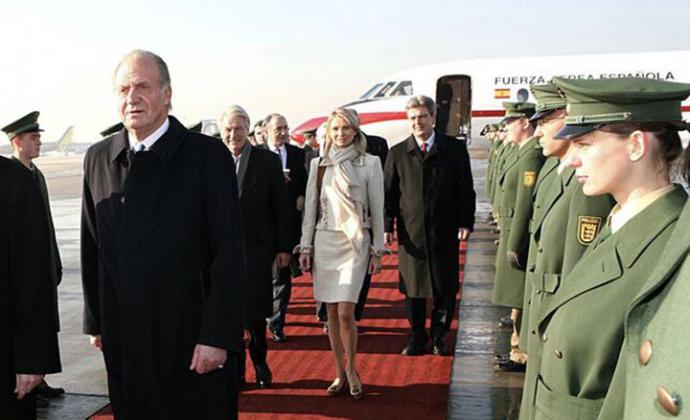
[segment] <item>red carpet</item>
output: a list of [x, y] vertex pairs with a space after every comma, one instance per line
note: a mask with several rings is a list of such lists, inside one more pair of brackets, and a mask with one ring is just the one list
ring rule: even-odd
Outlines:
[[[452, 356], [441, 357], [432, 355], [406, 357], [399, 354], [406, 344], [408, 328], [402, 296], [398, 291], [397, 254], [383, 258], [384, 271], [374, 278], [360, 329], [357, 364], [366, 395], [363, 400], [355, 401], [348, 395], [328, 397], [325, 390], [335, 377], [327, 336], [322, 331], [322, 324], [316, 320], [310, 275], [294, 279], [291, 302], [288, 311], [286, 330], [287, 342], [279, 344], [269, 341], [268, 363], [273, 373], [273, 386], [268, 389], [260, 389], [252, 384], [241, 393], [239, 403], [240, 419], [322, 419], [326, 418], [357, 419], [444, 419], [446, 415]], [[447, 338], [450, 349], [454, 349], [457, 324], [457, 317]], [[247, 382], [253, 384], [254, 372], [248, 357]], [[113, 418], [106, 409], [93, 418], [100, 420]], [[464, 251], [459, 262], [464, 266]]]

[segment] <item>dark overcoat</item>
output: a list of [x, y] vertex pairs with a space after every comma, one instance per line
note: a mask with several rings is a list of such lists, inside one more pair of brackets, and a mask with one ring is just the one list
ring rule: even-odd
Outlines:
[[14, 419], [23, 402], [18, 402], [14, 393], [16, 373], [33, 374], [57, 373], [61, 370], [54, 308], [55, 292], [50, 270], [49, 231], [40, 192], [35, 181], [25, 169], [8, 159], [0, 157], [0, 419]]
[[85, 305], [84, 329], [87, 334], [101, 334], [112, 406], [116, 415], [125, 419], [219, 419], [227, 416], [229, 375], [220, 368], [201, 376], [189, 369], [195, 345], [200, 344], [227, 349], [229, 357], [235, 357], [240, 348], [244, 322], [246, 294], [245, 257], [236, 177], [230, 154], [220, 141], [188, 130], [172, 116], [169, 128], [148, 152], [130, 153], [126, 130], [121, 131], [92, 146], [85, 157], [82, 220], [82, 270]]
[[240, 198], [247, 264], [248, 287], [247, 292], [247, 320], [260, 320], [271, 316], [273, 312], [272, 264], [278, 252], [290, 253], [292, 249], [290, 235], [290, 215], [287, 190], [279, 157], [268, 150], [252, 147], [250, 152], [246, 171], [240, 187]]
[[[13, 157], [12, 159], [34, 177], [37, 183], [42, 200], [49, 231], [49, 247], [51, 266], [51, 274], [54, 286], [57, 288], [62, 279], [62, 264], [56, 237], [49, 197], [46, 180], [43, 174], [35, 164], [34, 169], [30, 170], [23, 165], [20, 160]], [[56, 330], [60, 331], [58, 299], [57, 291], [53, 302], [56, 322]]]
[[436, 133], [435, 143], [424, 158], [414, 138], [410, 137], [390, 149], [384, 170], [386, 232], [392, 232], [397, 221], [400, 291], [409, 297], [454, 296], [459, 288], [459, 253], [458, 228], [474, 229], [475, 196], [468, 152], [463, 142]]
[[296, 201], [299, 196], [305, 197], [306, 192], [307, 172], [305, 168], [305, 153], [303, 149], [286, 143], [287, 157], [286, 167], [290, 170], [289, 177], [289, 181], [287, 181], [291, 228], [290, 245], [293, 247], [298, 244], [301, 236], [302, 211], [298, 211], [296, 207]]
[[365, 134], [367, 142], [366, 153], [379, 157], [382, 167], [385, 167], [385, 164], [389, 150], [387, 142], [383, 137]]

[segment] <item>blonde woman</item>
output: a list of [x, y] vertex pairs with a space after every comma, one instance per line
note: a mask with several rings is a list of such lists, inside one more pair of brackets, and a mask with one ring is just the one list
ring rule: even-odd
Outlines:
[[348, 383], [351, 396], [355, 399], [363, 398], [363, 388], [356, 370], [357, 329], [354, 310], [366, 272], [374, 274], [381, 271], [381, 257], [384, 253], [383, 222], [383, 174], [378, 157], [366, 154], [366, 138], [360, 130], [357, 115], [351, 110], [339, 108], [331, 113], [327, 121], [322, 158], [312, 160], [307, 189], [299, 259], [302, 270], [312, 272], [315, 299], [327, 304], [329, 339], [337, 373], [337, 377], [328, 388], [328, 395], [337, 395], [345, 391]]

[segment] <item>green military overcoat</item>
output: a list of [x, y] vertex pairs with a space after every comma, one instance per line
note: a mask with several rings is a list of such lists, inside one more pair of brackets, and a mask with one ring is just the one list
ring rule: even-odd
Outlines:
[[[537, 137], [533, 137], [517, 149], [513, 159], [505, 163], [500, 177], [501, 203], [499, 210], [500, 231], [499, 245], [496, 258], [496, 272], [492, 297], [492, 303], [513, 308], [521, 308], [523, 304], [525, 267], [529, 244], [529, 222], [532, 216], [533, 202], [532, 197], [537, 180], [537, 176], [545, 159], [541, 152]], [[520, 257], [522, 269], [513, 268], [508, 263], [506, 255], [508, 251], [516, 252]]]
[[536, 380], [534, 399], [535, 419], [596, 419], [611, 381], [623, 340], [623, 324], [626, 311], [633, 299], [637, 295], [660, 258], [687, 197], [683, 189], [677, 188], [659, 198], [626, 223], [619, 231], [612, 235], [608, 226], [604, 228], [560, 287], [541, 314], [537, 331], [543, 342], [541, 363]]
[[[521, 419], [534, 419], [532, 407], [537, 374], [540, 367], [542, 344], [536, 333], [542, 309], [557, 291], [566, 272], [563, 267], [566, 256], [581, 256], [598, 233], [602, 222], [610, 212], [613, 202], [611, 195], [595, 196], [585, 196], [582, 191], [582, 185], [578, 183], [573, 168], [565, 168], [549, 192], [549, 196], [543, 204], [535, 203], [535, 215], [537, 205], [547, 207], [546, 214], [542, 214], [543, 208], [538, 209], [544, 217], [533, 220], [530, 248], [530, 259], [527, 265], [525, 299], [520, 336], [520, 347], [528, 353], [529, 358], [520, 415]], [[589, 230], [577, 231], [577, 223], [570, 223], [574, 221], [590, 221]], [[599, 224], [594, 225], [597, 219]]]
[[514, 153], [519, 149], [512, 143], [505, 140], [498, 150], [495, 163], [493, 165], [492, 197], [491, 198], [492, 208], [494, 212], [498, 212], [500, 206], [501, 194], [500, 182], [499, 177], [506, 163], [512, 160], [514, 156]]
[[[601, 419], [639, 419], [690, 418], [690, 359], [686, 356], [690, 345], [690, 337], [687, 333], [687, 327], [690, 320], [690, 222], [690, 201], [685, 206], [662, 255], [645, 285], [628, 310], [625, 322], [625, 339], [613, 380], [600, 415]], [[663, 400], [666, 395], [676, 397], [680, 403], [676, 403], [677, 417], [672, 416], [673, 405]]]

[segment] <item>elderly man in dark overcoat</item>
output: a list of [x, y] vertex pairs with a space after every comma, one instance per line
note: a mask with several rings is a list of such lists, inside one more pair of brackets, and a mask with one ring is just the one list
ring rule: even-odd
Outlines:
[[[267, 363], [266, 319], [273, 314], [273, 281], [272, 270], [274, 262], [280, 268], [287, 267], [290, 261], [292, 247], [290, 239], [290, 219], [287, 187], [284, 179], [280, 158], [268, 150], [252, 146], [248, 140], [250, 117], [241, 106], [234, 105], [227, 108], [220, 119], [221, 137], [232, 155], [238, 180], [241, 212], [246, 254], [248, 283], [246, 329], [249, 333], [248, 349], [255, 369], [257, 385], [263, 388], [270, 386], [272, 379], [272, 374]], [[245, 362], [245, 352], [241, 351], [239, 364], [240, 382], [244, 382]]]
[[85, 332], [92, 336], [92, 343], [103, 350], [108, 376], [108, 386], [115, 418], [123, 419], [225, 419], [237, 416], [231, 410], [236, 400], [237, 360], [244, 324], [246, 283], [245, 262], [236, 177], [231, 157], [219, 140], [188, 131], [177, 119], [168, 115], [172, 93], [167, 65], [159, 56], [147, 51], [136, 50], [126, 55], [115, 70], [114, 85], [124, 129], [92, 146], [85, 157], [82, 220], [82, 269], [85, 304]]
[[408, 101], [406, 108], [407, 117], [411, 125], [412, 134], [405, 140], [390, 149], [384, 171], [386, 223], [386, 241], [391, 244], [393, 237], [394, 221], [398, 232], [400, 290], [406, 297], [406, 306], [411, 329], [410, 339], [402, 354], [407, 355], [418, 355], [425, 352], [429, 337], [425, 331], [427, 297], [433, 299], [430, 329], [434, 354], [443, 355], [447, 353], [445, 335], [451, 325], [456, 305], [456, 295], [459, 289], [459, 240], [466, 240], [474, 226], [475, 196], [468, 152], [464, 143], [434, 131], [435, 104], [432, 99], [424, 96], [415, 96]]
[[20, 419], [32, 419], [36, 418], [35, 396], [31, 391], [40, 384], [45, 374], [61, 371], [56, 328], [55, 291], [51, 269], [50, 248], [50, 235], [43, 202], [37, 184], [31, 175], [16, 162], [0, 157], [0, 418], [9, 420]]

